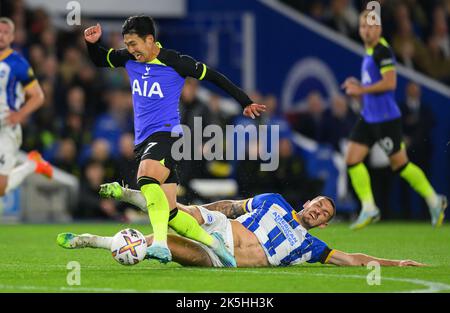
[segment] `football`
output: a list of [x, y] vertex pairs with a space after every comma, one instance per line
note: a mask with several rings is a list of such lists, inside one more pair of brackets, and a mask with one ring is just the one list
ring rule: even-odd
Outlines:
[[131, 228], [122, 230], [115, 235], [112, 240], [111, 248], [111, 252], [114, 259], [118, 262], [123, 265], [134, 265], [138, 263], [144, 259], [146, 255], [147, 243], [145, 237], [142, 233], [137, 230]]

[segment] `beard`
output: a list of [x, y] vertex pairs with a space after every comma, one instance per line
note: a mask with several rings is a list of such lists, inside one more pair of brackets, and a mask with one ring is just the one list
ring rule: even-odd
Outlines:
[[302, 225], [305, 226], [309, 229], [313, 228], [314, 227], [316, 226], [312, 224], [315, 222], [311, 219], [312, 218], [302, 216], [301, 219]]

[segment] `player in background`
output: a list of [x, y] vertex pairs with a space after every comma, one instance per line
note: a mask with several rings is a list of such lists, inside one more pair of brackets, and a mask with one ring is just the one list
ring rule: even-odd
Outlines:
[[28, 62], [20, 55], [10, 48], [14, 38], [14, 32], [15, 26], [11, 19], [4, 17], [0, 17], [0, 197], [19, 186], [27, 176], [34, 172], [41, 174], [52, 179], [53, 170], [50, 164], [42, 159], [41, 155], [36, 151], [31, 151], [28, 155], [28, 160], [15, 168], [20, 147], [22, 143], [22, 133], [21, 124], [26, 122], [27, 118], [43, 104], [44, 96], [41, 88]]
[[[396, 260], [382, 259], [359, 253], [347, 253], [329, 248], [327, 244], [316, 237], [309, 234], [309, 230], [317, 227], [322, 228], [326, 227], [335, 214], [335, 206], [333, 200], [327, 197], [319, 196], [305, 203], [301, 212], [296, 212], [286, 200], [279, 194], [268, 193], [258, 195], [246, 200], [225, 200], [201, 206], [185, 206], [178, 203], [178, 208], [192, 215], [201, 226], [208, 232], [220, 232], [226, 240], [227, 246], [236, 259], [237, 267], [260, 267], [297, 265], [305, 262], [312, 263], [332, 264], [342, 266], [365, 266], [372, 261], [376, 261], [382, 266], [423, 266], [424, 264], [409, 260]], [[179, 236], [170, 234], [168, 238], [168, 245], [176, 262], [186, 266], [224, 267], [212, 250], [202, 244]], [[57, 243], [64, 248], [72, 249], [90, 247], [111, 250], [112, 237], [106, 237], [89, 234], [76, 235], [72, 233], [62, 233], [57, 236]], [[147, 245], [152, 242], [154, 236], [147, 236]], [[145, 210], [145, 205], [141, 205], [140, 209]], [[236, 220], [228, 219], [226, 215]]]
[[136, 154], [140, 162], [137, 177], [139, 187], [146, 200], [150, 221], [154, 231], [154, 241], [147, 251], [148, 256], [166, 263], [172, 259], [167, 244], [167, 235], [168, 225], [182, 235], [200, 242], [212, 248], [228, 266], [235, 266], [235, 261], [225, 248], [219, 234], [209, 234], [201, 228], [192, 216], [182, 211], [176, 211], [177, 165], [171, 154], [171, 146], [178, 138], [171, 136], [171, 133], [182, 134], [178, 109], [180, 95], [186, 77], [209, 81], [220, 87], [240, 103], [243, 108], [243, 114], [253, 118], [266, 109], [263, 105], [256, 104], [241, 90], [220, 73], [186, 55], [181, 54], [176, 51], [163, 48], [156, 40], [156, 33], [153, 19], [147, 16], [132, 16], [127, 19], [121, 28], [126, 49], [105, 49], [99, 42], [102, 32], [99, 24], [84, 30], [90, 58], [99, 67], [125, 67], [129, 76], [133, 99]]
[[363, 162], [373, 144], [378, 142], [390, 159], [391, 169], [408, 182], [412, 188], [424, 198], [428, 206], [433, 226], [440, 226], [444, 219], [444, 212], [447, 206], [446, 196], [437, 194], [421, 169], [416, 165], [409, 161], [402, 138], [402, 130], [401, 113], [395, 101], [396, 78], [395, 59], [389, 45], [382, 36], [381, 18], [374, 11], [365, 11], [360, 15], [359, 32], [365, 46], [366, 52], [362, 63], [361, 74], [361, 83], [355, 78], [351, 77], [346, 79], [343, 85], [347, 95], [358, 97], [362, 96], [363, 105], [360, 117], [351, 133], [346, 157], [346, 161], [353, 188], [362, 204], [362, 209], [356, 222], [351, 225], [351, 229], [360, 229], [372, 222], [376, 222], [380, 217], [380, 213], [374, 201], [369, 174], [367, 169]]

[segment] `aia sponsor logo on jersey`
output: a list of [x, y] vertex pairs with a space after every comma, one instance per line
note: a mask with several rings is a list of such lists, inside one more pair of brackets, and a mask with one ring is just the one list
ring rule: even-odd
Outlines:
[[134, 79], [132, 85], [132, 94], [150, 98], [154, 96], [159, 96], [159, 98], [164, 98], [163, 92], [162, 92], [160, 84], [158, 82], [154, 82], [154, 83], [150, 85], [146, 80], [142, 82], [136, 79]]

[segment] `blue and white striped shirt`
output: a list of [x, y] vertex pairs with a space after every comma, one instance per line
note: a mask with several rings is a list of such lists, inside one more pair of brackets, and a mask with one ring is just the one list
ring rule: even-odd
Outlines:
[[23, 89], [25, 88], [35, 80], [33, 72], [29, 64], [23, 56], [9, 48], [0, 56], [0, 106], [16, 111], [20, 108], [24, 101], [24, 94]]
[[248, 213], [237, 218], [240, 223], [255, 234], [262, 246], [271, 265], [278, 266], [284, 266], [297, 264], [305, 262], [312, 263], [323, 261], [331, 250], [327, 246], [324, 242], [309, 234], [307, 230], [297, 222], [295, 212], [286, 200], [279, 194], [268, 193], [255, 196], [247, 201], [245, 208]]
[[33, 72], [29, 64], [24, 57], [11, 49], [6, 49], [0, 56], [0, 125], [2, 125], [2, 121], [9, 113], [9, 111], [18, 111], [24, 102], [25, 100], [25, 89], [33, 84], [36, 80]]

